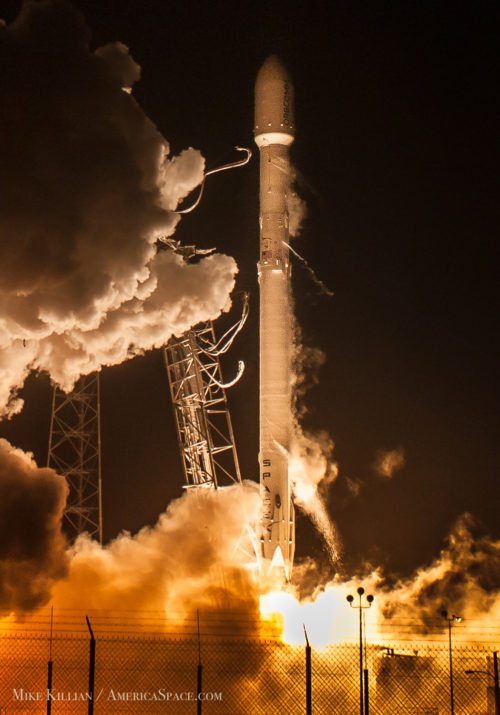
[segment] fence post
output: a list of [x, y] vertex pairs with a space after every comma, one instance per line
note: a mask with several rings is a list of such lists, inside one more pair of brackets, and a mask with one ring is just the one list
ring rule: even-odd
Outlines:
[[51, 702], [52, 680], [52, 668], [53, 664], [52, 660], [48, 660], [48, 667], [47, 690], [47, 702], [46, 711], [47, 715], [51, 715]]
[[312, 673], [311, 652], [311, 648], [309, 643], [306, 629], [304, 623], [303, 625], [306, 642], [306, 647], [305, 651], [306, 659], [306, 715], [312, 715]]
[[454, 715], [454, 692], [453, 669], [452, 642], [451, 629], [451, 625], [452, 621], [448, 619], [449, 648], [449, 667], [450, 689], [450, 703], [451, 715]]
[[93, 715], [94, 711], [94, 693], [95, 671], [95, 652], [96, 644], [94, 636], [88, 616], [85, 616], [91, 639], [90, 641], [89, 660], [89, 679], [88, 698], [89, 696], [88, 705], [88, 715]]
[[198, 655], [197, 678], [197, 715], [202, 715], [202, 701], [201, 697], [202, 691], [202, 674], [201, 651], [200, 629], [199, 616], [199, 611], [197, 608], [197, 623], [198, 645]]
[[47, 682], [47, 699], [46, 714], [51, 715], [52, 689], [52, 671], [53, 667], [52, 654], [52, 645], [53, 623], [53, 605], [51, 608], [51, 617], [49, 649], [48, 673]]
[[364, 699], [365, 715], [369, 715], [369, 673], [368, 668], [365, 667], [364, 672]]
[[462, 617], [451, 614], [451, 615], [444, 609], [441, 613], [442, 617], [447, 621], [448, 625], [449, 658], [449, 668], [450, 690], [450, 709], [451, 715], [455, 715], [454, 700], [454, 691], [453, 668], [452, 641], [452, 624], [455, 622], [461, 622]]
[[500, 715], [500, 694], [499, 679], [498, 656], [498, 652], [494, 650], [493, 654], [494, 676], [494, 685], [495, 703], [496, 715]]

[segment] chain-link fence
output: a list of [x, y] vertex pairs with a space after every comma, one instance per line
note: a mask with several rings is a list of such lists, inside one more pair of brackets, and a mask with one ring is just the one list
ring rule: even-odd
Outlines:
[[[201, 640], [201, 650], [196, 638], [157, 636], [107, 635], [97, 637], [96, 652], [94, 713], [131, 713], [196, 713], [198, 663], [201, 652], [202, 674], [202, 712], [208, 715], [275, 715], [306, 713], [306, 660], [304, 646], [287, 646], [276, 640], [210, 638]], [[403, 643], [404, 647], [368, 645], [365, 652], [370, 711], [374, 715], [450, 713], [449, 650], [445, 644], [434, 646]], [[46, 713], [49, 640], [45, 634], [11, 633], [0, 637], [0, 713]], [[355, 714], [359, 712], [360, 684], [359, 649], [353, 644], [312, 649], [312, 712], [316, 714]], [[51, 654], [53, 670], [51, 713], [88, 713], [89, 638], [80, 633], [73, 636], [58, 634], [52, 639]], [[454, 713], [472, 715], [494, 713], [492, 651], [483, 647], [459, 646], [453, 648]], [[466, 670], [479, 671], [467, 675]]]

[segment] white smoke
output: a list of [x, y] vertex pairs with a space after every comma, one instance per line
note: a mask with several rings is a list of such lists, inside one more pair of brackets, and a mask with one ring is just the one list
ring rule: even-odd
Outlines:
[[423, 625], [428, 625], [439, 618], [442, 610], [448, 610], [460, 616], [466, 621], [473, 621], [478, 631], [488, 631], [492, 621], [500, 619], [500, 541], [496, 541], [483, 534], [479, 534], [477, 526], [472, 516], [466, 512], [456, 522], [439, 556], [428, 566], [421, 569], [411, 577], [400, 581], [384, 594], [383, 611], [384, 617], [398, 619], [407, 617], [418, 618]]
[[193, 266], [182, 262], [181, 257], [156, 249], [157, 235], [172, 235], [180, 217], [171, 211], [203, 178], [204, 161], [199, 152], [190, 148], [171, 158], [169, 145], [126, 90], [139, 78], [140, 70], [122, 43], [114, 43], [92, 53], [88, 47], [89, 32], [80, 14], [65, 1], [49, 0], [27, 1], [14, 23], [0, 25], [0, 90], [3, 101], [0, 125], [3, 146], [0, 173], [0, 413], [11, 415], [22, 408], [16, 394], [30, 370], [45, 370], [67, 391], [81, 374], [121, 362], [135, 353], [164, 344], [173, 333], [182, 333], [198, 321], [214, 318], [229, 307], [236, 268], [234, 259], [215, 254]]
[[196, 609], [244, 608], [247, 613], [258, 609], [259, 586], [249, 566], [249, 545], [246, 534], [259, 517], [261, 506], [258, 485], [249, 481], [218, 490], [189, 490], [171, 503], [153, 527], [144, 527], [135, 535], [123, 532], [105, 548], [83, 533], [69, 550], [61, 529], [61, 519], [68, 491], [65, 479], [48, 468], [39, 468], [31, 455], [13, 447], [5, 439], [0, 439], [0, 608], [10, 612], [29, 611], [50, 602], [62, 608], [157, 610], [176, 614], [178, 618]]
[[57, 584], [53, 592], [53, 605], [75, 608], [91, 608], [149, 610], [164, 610], [168, 613], [176, 613], [179, 618], [197, 608], [207, 609], [237, 607], [255, 611], [258, 606], [258, 588], [250, 570], [244, 568], [249, 557], [237, 547], [248, 526], [257, 521], [261, 506], [257, 485], [253, 481], [244, 483], [217, 490], [187, 490], [181, 498], [171, 502], [154, 527], [145, 527], [133, 536], [124, 532], [104, 548], [84, 535], [78, 538], [70, 552], [71, 557], [68, 577]]

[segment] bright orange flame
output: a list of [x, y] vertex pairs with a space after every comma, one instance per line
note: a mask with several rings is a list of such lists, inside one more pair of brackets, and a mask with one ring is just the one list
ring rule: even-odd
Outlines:
[[[346, 599], [347, 594], [355, 592], [349, 583], [330, 585], [311, 600], [299, 602], [291, 592], [283, 591], [272, 591], [260, 597], [260, 611], [263, 619], [282, 629], [281, 639], [291, 645], [301, 645], [305, 643], [304, 626], [306, 629], [309, 642], [317, 648], [325, 647], [330, 644], [348, 642], [357, 636], [357, 611], [351, 609]], [[373, 631], [376, 620], [376, 607], [365, 614], [366, 626]]]

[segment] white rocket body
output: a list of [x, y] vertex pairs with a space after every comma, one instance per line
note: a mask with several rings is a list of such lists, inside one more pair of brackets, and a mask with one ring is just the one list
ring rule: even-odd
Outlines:
[[293, 563], [295, 543], [295, 522], [289, 475], [289, 454], [292, 431], [292, 380], [293, 318], [291, 302], [289, 254], [289, 220], [287, 202], [290, 184], [289, 147], [294, 138], [293, 87], [285, 69], [278, 59], [272, 55], [264, 64], [258, 74], [255, 87], [255, 139], [260, 151], [260, 256], [258, 266], [260, 293], [260, 445], [259, 456], [261, 493], [263, 504], [260, 535], [264, 568], [283, 567], [286, 579], [290, 578]]

